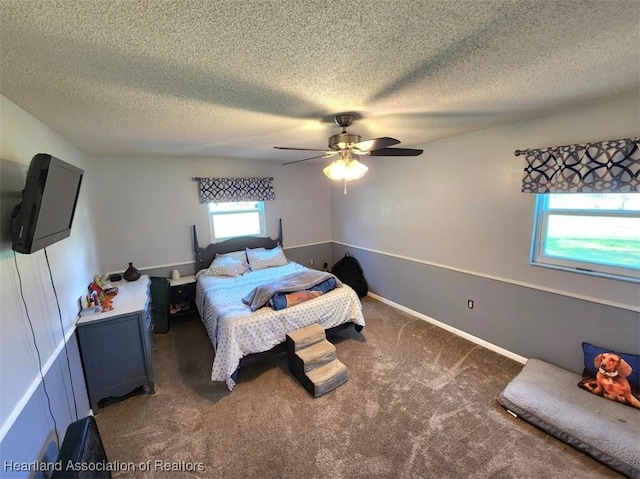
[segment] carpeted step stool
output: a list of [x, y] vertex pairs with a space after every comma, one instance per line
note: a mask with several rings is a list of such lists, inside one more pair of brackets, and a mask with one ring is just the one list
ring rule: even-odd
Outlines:
[[347, 367], [338, 360], [335, 346], [327, 340], [324, 328], [317, 323], [288, 333], [286, 339], [289, 365], [289, 369], [296, 378], [314, 397], [318, 397], [338, 387], [347, 381]]

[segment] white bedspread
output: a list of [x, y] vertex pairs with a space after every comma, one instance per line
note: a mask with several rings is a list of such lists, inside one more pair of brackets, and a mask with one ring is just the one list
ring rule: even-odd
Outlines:
[[288, 332], [316, 323], [327, 329], [350, 321], [361, 326], [365, 326], [361, 302], [353, 289], [344, 285], [318, 297], [292, 307], [276, 311], [267, 306], [253, 312], [241, 300], [256, 287], [274, 278], [304, 269], [302, 265], [292, 262], [286, 265], [247, 273], [234, 277], [207, 276], [199, 273], [197, 277], [196, 304], [203, 322], [215, 349], [215, 353], [211, 377], [212, 381], [225, 381], [230, 391], [235, 385], [232, 375], [236, 370], [242, 357], [253, 353], [264, 352], [285, 341]]

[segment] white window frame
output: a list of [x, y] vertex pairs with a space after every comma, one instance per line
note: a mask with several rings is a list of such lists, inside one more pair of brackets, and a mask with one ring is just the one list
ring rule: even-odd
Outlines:
[[590, 209], [548, 209], [550, 194], [538, 194], [536, 200], [530, 258], [531, 265], [563, 270], [584, 274], [640, 283], [640, 269], [621, 267], [595, 262], [587, 262], [544, 255], [544, 248], [549, 217], [556, 214], [566, 216], [586, 216], [619, 217], [623, 218], [632, 217], [638, 217], [638, 211], [633, 211]]
[[[239, 207], [225, 211], [212, 211], [210, 205], [217, 203], [215, 202], [208, 203], [206, 206], [209, 219], [212, 242], [217, 242], [232, 238], [234, 237], [245, 236], [266, 237], [266, 223], [264, 201], [243, 201], [239, 202], [230, 202], [227, 204], [231, 205], [235, 204]], [[259, 233], [252, 235], [217, 236], [216, 235], [214, 224], [214, 217], [220, 215], [244, 213], [254, 213], [257, 211], [259, 215]], [[248, 205], [244, 208], [240, 207], [240, 205]], [[256, 206], [248, 207], [249, 204]]]

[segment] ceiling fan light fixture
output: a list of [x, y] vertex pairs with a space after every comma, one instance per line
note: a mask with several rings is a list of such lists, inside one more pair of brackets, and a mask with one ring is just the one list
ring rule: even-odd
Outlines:
[[342, 128], [341, 132], [330, 136], [328, 140], [328, 150], [323, 150], [304, 148], [274, 147], [278, 149], [308, 151], [324, 151], [323, 155], [282, 163], [286, 165], [306, 161], [322, 157], [323, 158], [338, 155], [337, 159], [323, 169], [323, 173], [331, 180], [344, 181], [346, 195], [346, 185], [348, 181], [360, 179], [368, 172], [368, 167], [360, 163], [357, 158], [361, 156], [417, 156], [422, 154], [423, 150], [404, 148], [390, 148], [400, 143], [397, 139], [385, 136], [362, 141], [360, 135], [347, 132], [346, 128], [350, 126], [357, 117], [353, 114], [346, 113], [336, 115], [334, 119], [337, 125]]
[[341, 158], [334, 161], [329, 165], [323, 169], [323, 173], [330, 179], [339, 181], [340, 180], [350, 181], [360, 179], [367, 173], [369, 168], [365, 165], [361, 163], [356, 159], [345, 159]]
[[323, 173], [331, 180], [344, 180], [347, 167], [345, 160], [339, 159], [334, 161], [323, 169]]
[[365, 165], [361, 163], [356, 159], [349, 161], [345, 173], [345, 180], [349, 181], [354, 180], [360, 179], [367, 173], [369, 168]]

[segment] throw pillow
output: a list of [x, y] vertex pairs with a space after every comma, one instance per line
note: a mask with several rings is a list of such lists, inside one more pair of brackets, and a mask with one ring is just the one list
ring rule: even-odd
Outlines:
[[281, 246], [277, 246], [272, 249], [257, 248], [253, 249], [246, 248], [246, 253], [249, 264], [252, 271], [257, 271], [271, 267], [287, 265], [288, 261]]
[[640, 408], [640, 356], [632, 354], [616, 352], [583, 342], [584, 364], [583, 378], [577, 386], [598, 395], [633, 407]]
[[248, 265], [240, 260], [231, 256], [220, 255], [215, 258], [206, 272], [207, 275], [216, 276], [237, 276], [245, 273], [248, 269]]
[[232, 257], [246, 264], [248, 268], [247, 258], [245, 250], [238, 250], [240, 251], [235, 251], [221, 254], [219, 253], [216, 254], [216, 258], [221, 257]]

